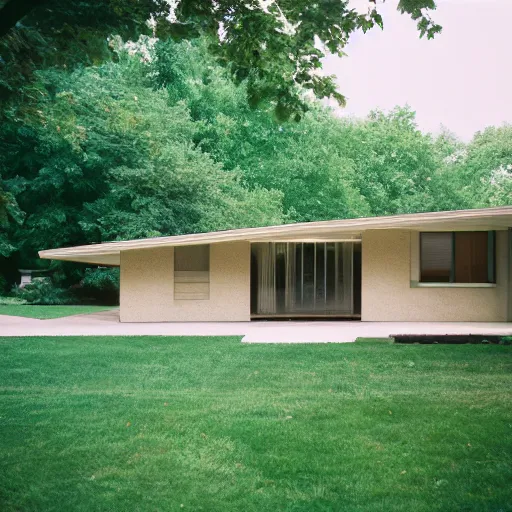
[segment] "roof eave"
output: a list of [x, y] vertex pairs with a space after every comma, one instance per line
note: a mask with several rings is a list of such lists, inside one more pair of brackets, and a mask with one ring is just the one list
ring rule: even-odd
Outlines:
[[447, 231], [454, 230], [454, 225], [459, 229], [474, 230], [505, 229], [512, 225], [512, 206], [472, 210], [462, 210], [351, 219], [313, 222], [254, 228], [241, 229], [184, 235], [114, 242], [40, 251], [39, 256], [44, 259], [51, 259], [105, 265], [119, 265], [121, 251], [151, 249], [184, 245], [214, 244], [239, 241], [254, 242], [341, 241], [348, 238], [357, 239], [364, 231], [379, 229], [402, 229], [421, 230], [436, 227], [432, 230]]

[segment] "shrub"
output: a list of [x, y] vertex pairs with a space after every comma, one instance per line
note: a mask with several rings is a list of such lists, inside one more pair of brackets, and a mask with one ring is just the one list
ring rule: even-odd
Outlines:
[[20, 298], [14, 297], [0, 296], [0, 305], [21, 305], [26, 304], [26, 301]]
[[7, 281], [4, 276], [1, 276], [0, 274], [0, 295], [4, 294], [7, 290]]
[[90, 297], [91, 297], [100, 302], [110, 304], [117, 304], [119, 300], [119, 268], [96, 268], [94, 269], [87, 269], [82, 283], [83, 293]]
[[35, 278], [32, 282], [26, 285], [22, 288], [16, 288], [14, 291], [14, 295], [18, 298], [23, 300], [30, 304], [39, 305], [58, 305], [69, 304], [71, 299], [67, 291], [54, 285], [50, 278]]

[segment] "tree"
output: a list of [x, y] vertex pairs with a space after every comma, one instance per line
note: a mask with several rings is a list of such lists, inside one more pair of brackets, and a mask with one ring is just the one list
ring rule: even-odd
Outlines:
[[512, 205], [512, 125], [504, 125], [500, 127], [489, 127], [482, 132], [478, 132], [464, 150], [447, 162], [447, 166], [457, 178], [460, 190], [465, 202], [473, 207]]
[[[39, 70], [24, 88], [24, 101], [12, 102], [6, 114], [8, 121], [0, 124], [0, 253], [2, 273], [12, 282], [18, 268], [47, 264], [36, 257], [39, 249], [114, 240], [283, 223], [287, 221], [308, 221], [507, 204], [511, 202], [512, 131], [509, 126], [487, 129], [466, 145], [447, 132], [434, 139], [418, 130], [413, 110], [400, 106], [391, 112], [373, 111], [366, 119], [348, 120], [335, 117], [331, 111], [312, 99], [301, 123], [281, 123], [272, 115], [273, 103], [270, 99], [251, 109], [246, 100], [248, 83], [235, 85], [225, 67], [219, 65], [208, 51], [208, 39], [177, 42], [142, 36], [136, 41], [124, 42], [120, 37], [112, 38], [111, 45], [115, 58], [100, 65]], [[59, 282], [68, 287], [84, 276], [83, 266], [59, 263]]]
[[290, 220], [303, 221], [471, 207], [463, 198], [454, 183], [455, 175], [445, 166], [445, 160], [465, 149], [465, 145], [446, 131], [435, 139], [420, 132], [416, 125], [414, 112], [408, 107], [400, 107], [389, 113], [374, 112], [365, 120], [347, 120], [334, 117], [330, 111], [313, 102], [301, 123], [278, 123], [263, 106], [252, 110], [246, 105], [244, 85], [236, 87], [212, 60], [203, 44], [162, 42], [157, 45], [154, 75], [160, 84], [166, 87], [172, 102], [185, 102], [194, 120], [202, 122], [194, 138], [200, 147], [229, 170], [240, 169], [245, 183], [250, 187], [265, 186], [282, 192], [285, 211]]
[[121, 47], [118, 62], [80, 69], [73, 72], [50, 70], [38, 73], [33, 96], [35, 100], [23, 114], [23, 126], [4, 125], [0, 129], [9, 149], [0, 155], [0, 169], [6, 191], [17, 200], [26, 217], [21, 227], [11, 226], [10, 238], [20, 260], [32, 266], [37, 261], [37, 251], [45, 248], [129, 238], [135, 238], [281, 223], [283, 219], [281, 193], [261, 188], [250, 190], [244, 187], [237, 170], [227, 171], [193, 142], [204, 123], [192, 119], [188, 108], [182, 101], [170, 105], [168, 91], [155, 85], [151, 64], [140, 61], [140, 54], [131, 56]]
[[[65, 61], [71, 63], [93, 61], [106, 55], [106, 38], [115, 34], [125, 38], [137, 39], [140, 34], [154, 34], [162, 38], [191, 39], [201, 36], [209, 38], [211, 49], [220, 63], [226, 66], [237, 83], [246, 81], [249, 103], [254, 106], [267, 99], [274, 101], [277, 115], [280, 119], [299, 118], [308, 105], [303, 92], [310, 91], [318, 98], [334, 98], [343, 105], [345, 99], [337, 90], [333, 78], [319, 73], [322, 58], [327, 51], [341, 56], [350, 35], [359, 28], [365, 32], [376, 25], [383, 27], [383, 21], [375, 2], [370, 0], [367, 13], [362, 14], [350, 7], [348, 0], [321, 0], [313, 3], [307, 0], [219, 0], [215, 2], [200, 0], [143, 0], [136, 2], [125, 0], [92, 0], [72, 3], [66, 0], [6, 0], [0, 10], [0, 35], [3, 39], [2, 45], [7, 55], [8, 71], [14, 81], [30, 71], [29, 60], [40, 66]], [[398, 9], [416, 19], [421, 36], [434, 37], [442, 28], [431, 20], [428, 12], [436, 7], [435, 0], [399, 0]], [[3, 86], [9, 88], [9, 80], [3, 77]]]
[[374, 111], [364, 120], [343, 123], [336, 140], [339, 150], [354, 162], [354, 171], [356, 178], [356, 186], [369, 204], [372, 214], [381, 215], [436, 210], [435, 202], [432, 197], [430, 183], [438, 165], [431, 137], [424, 134], [417, 128], [414, 111], [407, 107], [397, 107], [390, 112]]
[[8, 228], [10, 223], [13, 222], [20, 226], [23, 222], [24, 214], [19, 207], [15, 198], [12, 193], [5, 191], [0, 177], [0, 257], [6, 258], [12, 254], [17, 249], [11, 242], [9, 238]]
[[283, 203], [288, 219], [295, 221], [303, 221], [360, 216], [371, 212], [354, 185], [355, 180], [353, 163], [337, 150], [334, 139], [340, 128], [340, 122], [326, 109], [310, 101], [310, 110], [301, 123], [280, 123], [271, 114], [271, 106], [267, 103], [256, 109], [249, 108], [245, 98], [247, 85], [235, 86], [224, 69], [214, 63], [203, 42], [193, 44], [165, 42], [157, 44], [154, 75], [160, 84], [166, 87], [171, 101], [186, 104], [198, 126], [195, 142], [227, 170], [238, 173], [249, 188], [254, 191], [261, 187], [282, 191]]

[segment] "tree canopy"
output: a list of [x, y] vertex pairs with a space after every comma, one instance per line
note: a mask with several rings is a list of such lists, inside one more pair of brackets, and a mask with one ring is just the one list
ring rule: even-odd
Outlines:
[[[390, 112], [373, 111], [364, 119], [341, 119], [311, 95], [304, 95], [305, 85], [287, 77], [277, 56], [270, 75], [254, 73], [253, 64], [238, 76], [236, 58], [224, 60], [224, 39], [203, 28], [199, 37], [184, 35], [208, 13], [194, 13], [203, 2], [180, 2], [174, 22], [160, 20], [148, 28], [146, 3], [121, 1], [89, 3], [67, 4], [46, 0], [30, 10], [0, 41], [0, 238], [0, 294], [4, 277], [10, 285], [18, 276], [16, 269], [48, 266], [36, 256], [41, 249], [125, 239], [294, 222], [512, 204], [512, 126], [491, 127], [479, 133], [467, 144], [446, 131], [437, 137], [419, 131], [412, 108], [400, 105]], [[113, 285], [115, 274], [107, 276], [79, 265], [52, 262], [53, 280], [63, 286], [89, 283], [90, 288]], [[249, 9], [247, 15], [277, 20], [273, 3]], [[284, 34], [273, 24], [267, 38], [293, 44], [297, 35]], [[421, 22], [422, 10], [412, 12], [413, 1], [399, 4]], [[289, 22], [294, 3], [278, 3]], [[254, 99], [256, 89], [271, 84], [271, 92]], [[286, 122], [291, 112], [300, 113], [302, 122]], [[344, 2], [326, 2], [325, 9], [332, 4], [348, 10]], [[282, 87], [290, 87], [291, 96], [277, 83], [280, 68]], [[173, 26], [185, 31], [181, 36], [172, 34]], [[288, 115], [274, 115], [282, 106]], [[260, 63], [275, 61], [265, 54]], [[263, 31], [257, 41], [267, 41]]]
[[301, 123], [280, 123], [271, 114], [272, 107], [251, 109], [246, 102], [248, 84], [234, 85], [226, 71], [207, 50], [207, 41], [175, 43], [171, 40], [156, 42], [144, 37], [135, 45], [118, 39], [115, 44], [116, 61], [72, 70], [54, 68], [37, 72], [29, 95], [10, 109], [9, 120], [0, 129], [3, 146], [0, 161], [3, 234], [2, 255], [16, 254], [21, 261], [34, 266], [37, 250], [56, 246], [272, 224], [290, 221], [306, 221], [503, 204], [510, 204], [510, 167], [512, 163], [512, 128], [488, 128], [468, 145], [446, 133], [435, 139], [418, 131], [413, 110], [402, 106], [389, 113], [374, 111], [365, 120], [344, 120], [333, 116], [329, 110], [313, 102]]
[[[271, 99], [275, 104], [275, 111], [280, 119], [300, 118], [309, 105], [304, 96], [308, 90], [317, 98], [335, 98], [341, 105], [346, 100], [337, 89], [333, 77], [321, 75], [322, 59], [327, 51], [341, 56], [351, 34], [358, 30], [367, 31], [376, 25], [382, 28], [384, 23], [376, 2], [369, 0], [367, 12], [360, 13], [345, 0], [321, 0], [313, 3], [306, 0], [218, 0], [212, 3], [201, 0], [88, 0], [70, 3], [66, 0], [4, 0], [0, 5], [0, 49], [4, 62], [0, 86], [8, 90], [22, 83], [36, 67], [55, 65], [73, 66], [78, 63], [97, 63], [109, 56], [107, 39], [113, 35], [136, 40], [141, 34], [179, 41], [202, 37], [208, 39], [210, 51], [228, 71], [237, 84], [246, 81], [248, 102], [254, 106]], [[431, 18], [429, 13], [436, 8], [435, 0], [400, 0], [397, 5], [398, 10], [416, 20], [420, 35], [431, 38], [442, 29]]]

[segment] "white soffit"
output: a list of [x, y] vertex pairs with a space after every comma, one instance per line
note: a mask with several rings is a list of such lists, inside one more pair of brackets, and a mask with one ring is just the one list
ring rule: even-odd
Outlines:
[[114, 242], [40, 251], [39, 256], [44, 259], [49, 259], [80, 262], [102, 265], [111, 265], [116, 266], [120, 264], [120, 255], [122, 251], [189, 245], [207, 244], [239, 241], [260, 242], [312, 242], [360, 240], [364, 231], [378, 229], [409, 229], [421, 231], [443, 231], [500, 230], [512, 227], [512, 206], [505, 207], [398, 215], [314, 222], [281, 225], [256, 228], [247, 228], [196, 234], [172, 236]]

